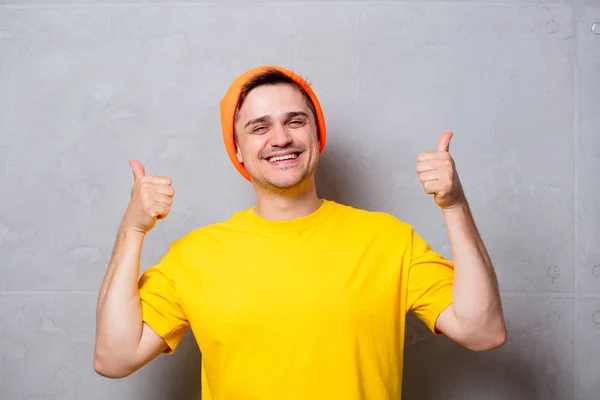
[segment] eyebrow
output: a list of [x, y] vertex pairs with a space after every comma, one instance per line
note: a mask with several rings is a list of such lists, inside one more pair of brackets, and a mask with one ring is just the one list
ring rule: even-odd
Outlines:
[[[270, 116], [263, 116], [251, 120], [246, 123], [244, 127], [245, 128], [247, 128], [252, 125], [259, 123], [266, 122], [270, 120]], [[308, 114], [302, 111], [293, 111], [285, 114], [287, 120], [295, 117], [302, 116], [308, 118]]]

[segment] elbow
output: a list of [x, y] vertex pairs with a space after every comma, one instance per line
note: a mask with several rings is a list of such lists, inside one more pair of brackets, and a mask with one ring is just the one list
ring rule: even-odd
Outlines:
[[130, 375], [133, 371], [129, 370], [118, 363], [114, 361], [111, 361], [109, 357], [98, 352], [95, 352], [93, 362], [93, 368], [97, 374], [106, 378], [113, 379], [121, 379], [126, 377]]
[[107, 364], [102, 362], [100, 358], [94, 357], [93, 367], [95, 372], [99, 375], [103, 377], [113, 379], [117, 379], [121, 378], [121, 376], [117, 376], [111, 369], [107, 367]]
[[502, 347], [506, 343], [507, 339], [507, 331], [505, 327], [503, 327], [495, 331], [487, 333], [478, 340], [465, 346], [472, 351], [481, 352], [491, 351]]
[[506, 328], [502, 327], [499, 332], [495, 334], [494, 339], [495, 340], [492, 344], [491, 348], [488, 350], [491, 350], [496, 349], [501, 347], [507, 342], [507, 338], [508, 334]]

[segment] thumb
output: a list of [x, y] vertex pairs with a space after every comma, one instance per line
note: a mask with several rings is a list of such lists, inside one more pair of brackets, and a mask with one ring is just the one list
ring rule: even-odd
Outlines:
[[437, 151], [443, 152], [447, 152], [449, 151], [450, 141], [454, 134], [450, 131], [445, 131], [440, 137], [437, 144]]
[[129, 161], [129, 163], [133, 171], [134, 179], [134, 183], [138, 181], [144, 176], [145, 176], [145, 172], [144, 168], [140, 162], [134, 159]]

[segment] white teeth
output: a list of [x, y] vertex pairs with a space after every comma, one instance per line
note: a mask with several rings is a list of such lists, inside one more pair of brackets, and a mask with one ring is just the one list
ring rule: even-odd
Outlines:
[[294, 152], [293, 154], [291, 154], [269, 158], [269, 162], [275, 162], [284, 160], [293, 159], [297, 158], [297, 156]]

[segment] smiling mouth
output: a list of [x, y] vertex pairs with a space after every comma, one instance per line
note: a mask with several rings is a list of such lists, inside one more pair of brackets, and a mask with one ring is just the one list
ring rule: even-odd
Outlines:
[[300, 153], [291, 153], [289, 154], [277, 156], [269, 157], [266, 160], [271, 163], [277, 162], [280, 161], [290, 160], [298, 158], [299, 154]]

